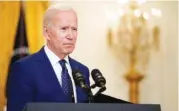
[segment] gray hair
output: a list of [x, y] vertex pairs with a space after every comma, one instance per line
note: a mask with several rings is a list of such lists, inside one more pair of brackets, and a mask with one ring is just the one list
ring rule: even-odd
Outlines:
[[55, 13], [59, 12], [60, 11], [74, 11], [75, 12], [73, 8], [72, 7], [59, 4], [53, 4], [55, 5], [51, 5], [46, 11], [43, 18], [43, 27], [44, 25], [51, 26], [52, 25], [50, 21], [51, 21], [51, 19]]

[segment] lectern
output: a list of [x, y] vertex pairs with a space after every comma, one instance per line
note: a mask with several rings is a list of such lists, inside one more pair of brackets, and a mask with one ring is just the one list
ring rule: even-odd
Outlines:
[[101, 95], [103, 94], [96, 96], [95, 95], [93, 103], [37, 103], [28, 103], [24, 109], [23, 111], [161, 111], [160, 105], [158, 104], [133, 104], [129, 102], [115, 98], [105, 95]]

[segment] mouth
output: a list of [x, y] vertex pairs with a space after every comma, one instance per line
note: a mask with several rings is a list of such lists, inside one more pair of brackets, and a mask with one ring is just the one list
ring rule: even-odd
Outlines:
[[62, 45], [66, 46], [74, 46], [74, 44], [70, 43], [67, 43]]

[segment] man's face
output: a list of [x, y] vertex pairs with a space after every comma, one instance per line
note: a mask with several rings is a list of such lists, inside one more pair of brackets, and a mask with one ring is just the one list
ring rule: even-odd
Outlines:
[[60, 54], [67, 55], [73, 52], [73, 51], [75, 47], [77, 36], [77, 19], [76, 14], [72, 11], [60, 11], [62, 12], [57, 12], [56, 15], [53, 16], [52, 21], [52, 26], [48, 28], [47, 29], [48, 36], [46, 37], [47, 41], [47, 44], [50, 45], [51, 49], [57, 53]]

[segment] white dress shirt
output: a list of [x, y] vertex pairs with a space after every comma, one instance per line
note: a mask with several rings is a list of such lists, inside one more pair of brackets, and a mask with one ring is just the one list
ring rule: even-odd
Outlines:
[[[60, 60], [60, 58], [59, 57], [55, 55], [56, 54], [52, 52], [48, 47], [49, 46], [45, 46], [44, 49], [47, 56], [52, 66], [58, 80], [60, 85], [62, 85], [62, 80], [61, 76], [62, 74], [62, 68], [59, 62]], [[75, 83], [72, 76], [72, 69], [70, 65], [69, 58], [67, 55], [65, 58], [64, 58], [66, 62], [65, 64], [67, 68], [68, 72], [72, 82], [73, 90], [74, 97], [75, 103], [77, 103], [77, 99], [76, 90]]]

